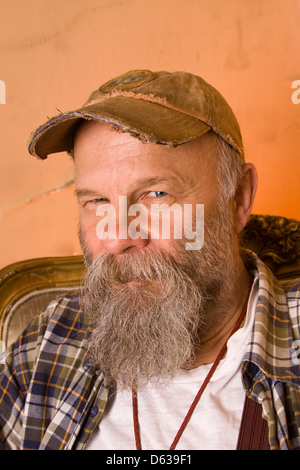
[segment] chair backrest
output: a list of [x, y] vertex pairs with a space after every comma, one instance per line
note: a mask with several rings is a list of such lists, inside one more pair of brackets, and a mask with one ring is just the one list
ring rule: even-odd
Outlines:
[[295, 279], [300, 277], [300, 222], [296, 220], [277, 216], [259, 215], [251, 215], [241, 235], [240, 242], [240, 246], [254, 251], [259, 257], [272, 271], [275, 276], [280, 280], [289, 279]]
[[[7, 346], [11, 344], [25, 328], [30, 320], [47, 306], [50, 301], [57, 296], [67, 292], [78, 291], [85, 268], [82, 255], [73, 257], [42, 258], [18, 262], [0, 270], [0, 340]], [[241, 246], [252, 249], [271, 269], [277, 278], [288, 279], [300, 277], [300, 222], [282, 217], [254, 215], [249, 219], [240, 241]]]
[[19, 335], [25, 328], [31, 319], [45, 308], [51, 300], [60, 295], [69, 292], [78, 291], [81, 279], [84, 272], [83, 256], [74, 256], [72, 257], [61, 257], [39, 258], [20, 262], [9, 265], [0, 271], [0, 341], [4, 342], [6, 346], [10, 345]]

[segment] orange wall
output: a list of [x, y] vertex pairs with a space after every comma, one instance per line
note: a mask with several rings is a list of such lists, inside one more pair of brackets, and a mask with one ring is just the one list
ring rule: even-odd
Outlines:
[[55, 155], [42, 163], [27, 154], [27, 142], [31, 131], [59, 110], [69, 110], [83, 103], [90, 92], [105, 81], [130, 69], [147, 68], [154, 70], [187, 70], [202, 76], [222, 92], [236, 112], [243, 134], [247, 159], [255, 164], [259, 173], [259, 186], [254, 212], [300, 218], [299, 197], [300, 104], [292, 104], [292, 82], [300, 79], [300, 0], [18, 0], [0, 0], [0, 79], [6, 83], [6, 104], [0, 104], [0, 267], [19, 260], [42, 256], [60, 256], [81, 253], [77, 237], [77, 213], [72, 184], [73, 176], [72, 163], [66, 155]]

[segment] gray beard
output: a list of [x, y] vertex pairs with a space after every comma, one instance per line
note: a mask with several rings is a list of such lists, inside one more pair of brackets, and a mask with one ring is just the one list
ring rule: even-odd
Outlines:
[[[94, 365], [98, 366], [106, 378], [117, 385], [119, 389], [141, 389], [150, 381], [156, 383], [167, 383], [183, 368], [189, 368], [193, 362], [195, 354], [201, 347], [201, 340], [210, 330], [223, 320], [230, 305], [234, 292], [237, 275], [233, 256], [232, 239], [233, 232], [230, 218], [221, 209], [217, 215], [205, 225], [205, 242], [201, 251], [185, 251], [183, 241], [178, 243], [176, 255], [150, 250], [138, 250], [129, 254], [116, 255], [106, 254], [89, 263], [83, 287], [85, 318], [92, 328], [89, 344], [90, 357]], [[82, 242], [86, 260], [91, 258], [85, 248]]]

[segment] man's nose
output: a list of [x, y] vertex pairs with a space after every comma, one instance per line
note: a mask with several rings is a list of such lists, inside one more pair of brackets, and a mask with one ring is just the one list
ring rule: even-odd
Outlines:
[[107, 238], [101, 242], [105, 252], [112, 254], [116, 254], [115, 255], [124, 253], [131, 250], [138, 249], [144, 249], [148, 244], [150, 240], [140, 238], [136, 239], [127, 238], [125, 239], [115, 238], [117, 239], [111, 239]]
[[[148, 233], [148, 224], [140, 224], [132, 223], [135, 218], [125, 211], [125, 206], [122, 211], [112, 210], [109, 215], [105, 232], [99, 231], [100, 238], [104, 234], [102, 241], [102, 247], [107, 253], [114, 254], [120, 254], [133, 249], [143, 249], [149, 244]], [[136, 230], [138, 226], [140, 230]]]

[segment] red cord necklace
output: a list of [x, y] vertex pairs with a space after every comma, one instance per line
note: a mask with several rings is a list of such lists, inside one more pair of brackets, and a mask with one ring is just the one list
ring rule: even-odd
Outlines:
[[[179, 429], [169, 449], [170, 450], [174, 450], [186, 427], [201, 397], [207, 385], [225, 353], [228, 341], [231, 336], [238, 330], [241, 325], [246, 313], [247, 309], [249, 294], [242, 312], [230, 334], [220, 351], [205, 379], [194, 399]], [[140, 431], [138, 416], [138, 402], [137, 391], [133, 389], [132, 393], [133, 418], [135, 441], [137, 450], [142, 450]]]

